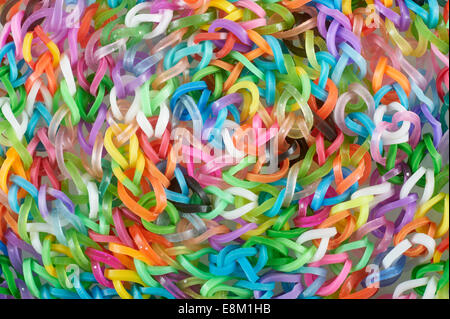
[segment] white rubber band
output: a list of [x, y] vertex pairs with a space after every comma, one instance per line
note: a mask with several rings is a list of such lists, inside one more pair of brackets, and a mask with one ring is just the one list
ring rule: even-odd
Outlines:
[[423, 233], [415, 233], [411, 238], [411, 243], [416, 244], [422, 245], [426, 247], [428, 251], [427, 255], [418, 259], [419, 263], [425, 263], [430, 261], [434, 254], [435, 250], [436, 244], [435, 240], [431, 237]]
[[[407, 121], [403, 121], [402, 125], [398, 130], [394, 131], [386, 131], [388, 130], [383, 131], [382, 136], [383, 144], [386, 145], [397, 144], [409, 141], [409, 131], [411, 123]], [[386, 112], [388, 107], [392, 109], [397, 112], [402, 112], [407, 110], [399, 103], [397, 102], [392, 102], [387, 106], [383, 104], [379, 105], [374, 114], [373, 120], [376, 127], [383, 121], [383, 117]]]
[[99, 208], [99, 194], [97, 186], [94, 182], [90, 181], [87, 184], [88, 195], [89, 203], [89, 218], [94, 220], [97, 219]]
[[394, 291], [392, 299], [399, 299], [399, 298], [405, 291], [426, 285], [430, 279], [427, 277], [423, 278], [411, 280], [410, 280], [403, 282], [396, 286], [396, 287]]
[[434, 299], [435, 297], [436, 292], [437, 288], [437, 279], [433, 275], [428, 281], [426, 288], [423, 295], [422, 299]]
[[173, 11], [171, 10], [166, 9], [162, 10], [162, 17], [160, 22], [157, 27], [148, 34], [142, 38], [146, 40], [154, 38], [164, 33], [167, 29], [169, 25], [172, 20], [173, 15]]
[[28, 117], [26, 113], [24, 112], [21, 113], [22, 121], [21, 123], [18, 122], [11, 109], [9, 98], [4, 97], [0, 97], [0, 104], [1, 110], [5, 118], [10, 124], [11, 126], [14, 130], [19, 141], [21, 141], [27, 129], [28, 123]]
[[432, 197], [434, 190], [435, 179], [434, 172], [432, 169], [426, 169], [426, 173], [425, 174], [426, 178], [426, 182], [423, 194], [421, 199], [418, 204], [421, 205], [428, 201]]
[[368, 195], [377, 195], [384, 194], [391, 191], [392, 189], [392, 184], [388, 182], [384, 182], [384, 183], [376, 185], [363, 188], [358, 190], [351, 195], [352, 200], [357, 198], [360, 197]]
[[411, 175], [401, 188], [399, 196], [400, 199], [406, 198], [410, 192], [420, 179], [426, 172], [426, 170], [424, 167], [420, 167], [415, 173]]
[[35, 251], [42, 255], [42, 245], [40, 239], [40, 237], [38, 232], [30, 232], [30, 238], [31, 244]]
[[402, 241], [397, 245], [383, 258], [382, 262], [383, 268], [387, 269], [400, 258], [403, 254], [405, 252], [410, 248], [412, 247], [412, 243], [407, 239], [405, 239]]
[[321, 239], [319, 246], [315, 253], [310, 262], [318, 261], [323, 258], [328, 248], [328, 245], [331, 237], [335, 236], [337, 233], [336, 227], [330, 227], [332, 228], [315, 229], [307, 231], [299, 236], [296, 241], [297, 244], [301, 245], [306, 242], [316, 239]]
[[147, 118], [141, 110], [139, 110], [136, 116], [136, 122], [137, 122], [139, 126], [146, 135], [149, 138], [153, 137], [154, 133], [154, 130], [151, 124], [148, 120]]
[[258, 200], [258, 196], [252, 192], [244, 188], [240, 187], [229, 187], [231, 188], [225, 189], [226, 192], [236, 196], [242, 197], [250, 201], [256, 202]]
[[152, 4], [152, 3], [147, 2], [143, 2], [143, 3], [138, 4], [131, 8], [127, 13], [125, 17], [125, 25], [129, 28], [138, 26], [140, 23], [145, 22], [160, 22], [161, 18], [161, 14], [138, 14], [139, 11], [147, 8], [151, 8]]
[[[222, 137], [225, 147], [227, 153], [234, 158], [239, 159], [243, 159], [241, 158], [245, 157], [245, 153], [239, 150], [235, 147], [230, 134], [227, 127], [223, 127], [221, 134], [222, 134]], [[226, 120], [224, 124], [225, 125], [228, 120]]]
[[71, 66], [70, 62], [66, 54], [64, 52], [61, 56], [60, 63], [60, 67], [68, 88], [69, 92], [71, 96], [74, 96], [76, 92], [76, 86]]
[[160, 111], [158, 116], [158, 120], [156, 124], [154, 133], [155, 137], [160, 138], [161, 138], [165, 130], [166, 129], [170, 119], [170, 112], [166, 101], [160, 103]]

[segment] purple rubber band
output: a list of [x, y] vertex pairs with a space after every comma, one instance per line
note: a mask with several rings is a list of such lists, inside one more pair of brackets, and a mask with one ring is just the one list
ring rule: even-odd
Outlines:
[[100, 107], [99, 107], [95, 122], [94, 123], [90, 132], [89, 136], [88, 143], [93, 146], [104, 122], [106, 120], [107, 108], [105, 104], [101, 103]]
[[[235, 51], [247, 53], [248, 52], [251, 50], [251, 47], [243, 44], [241, 43], [235, 43], [232, 49], [233, 50]], [[225, 45], [225, 40], [213, 40], [214, 45], [220, 49]]]
[[42, 262], [41, 255], [35, 251], [35, 250], [31, 245], [20, 239], [16, 236], [12, 230], [8, 229], [6, 230], [5, 237], [9, 244], [16, 246], [20, 249], [26, 251], [30, 254], [41, 264], [42, 264]]
[[[270, 273], [263, 275], [259, 281], [260, 283], [275, 282], [280, 282], [293, 283], [300, 284], [300, 286], [296, 288], [295, 289], [295, 285], [293, 289], [295, 294], [300, 288], [300, 291], [297, 296], [301, 293], [302, 289], [301, 282], [301, 275], [299, 274], [290, 274], [275, 272], [270, 272]], [[263, 291], [259, 291], [255, 290], [254, 295], [256, 299], [260, 299], [263, 295]], [[288, 291], [288, 293], [272, 298], [275, 299], [292, 299], [288, 297], [282, 297], [285, 296], [290, 293]]]
[[[227, 243], [232, 241], [249, 231], [257, 228], [258, 226], [254, 223], [248, 223], [242, 227], [231, 232], [224, 234], [219, 235], [215, 235], [211, 237], [212, 240], [218, 243]], [[222, 248], [221, 246], [219, 250]]]
[[174, 3], [170, 3], [166, 1], [155, 1], [152, 5], [150, 9], [150, 13], [158, 13], [160, 9], [161, 10], [167, 9], [175, 11], [176, 10], [182, 9], [184, 10], [186, 9], [179, 6]]
[[168, 276], [160, 276], [159, 281], [162, 286], [168, 291], [177, 299], [191, 299], [191, 298], [178, 288]]
[[7, 247], [8, 252], [8, 256], [10, 260], [11, 264], [15, 270], [21, 274], [23, 274], [22, 265], [22, 257], [20, 252], [17, 246], [13, 245], [8, 242]]
[[217, 116], [220, 110], [227, 107], [232, 104], [236, 104], [240, 105], [241, 104], [243, 100], [241, 94], [237, 93], [232, 93], [222, 97], [217, 100], [211, 105], [212, 111], [215, 116]]
[[[415, 192], [406, 197], [386, 204], [384, 203], [380, 203], [373, 208], [368, 219], [369, 221], [379, 217], [383, 216], [387, 213], [399, 208], [403, 208], [400, 214], [396, 220], [394, 224], [394, 234], [398, 233], [403, 227], [405, 225], [412, 221], [415, 213], [417, 204], [418, 196]], [[382, 227], [373, 231], [372, 234], [378, 238], [381, 238], [384, 234], [384, 227]]]
[[437, 148], [439, 144], [442, 137], [442, 130], [441, 123], [434, 118], [432, 114], [431, 114], [427, 105], [423, 103], [422, 103], [420, 107], [422, 112], [432, 127], [433, 131], [433, 143], [436, 148]]
[[225, 29], [229, 31], [239, 39], [241, 43], [250, 46], [252, 45], [252, 42], [248, 36], [247, 32], [246, 31], [242, 26], [235, 22], [230, 20], [222, 19], [216, 19], [210, 26], [208, 30], [209, 33], [214, 32], [216, 28], [221, 28]]
[[60, 200], [68, 209], [70, 213], [75, 214], [75, 207], [73, 203], [68, 196], [64, 193], [60, 191], [53, 188], [49, 187], [47, 191], [48, 194]]
[[41, 216], [45, 219], [49, 216], [49, 213], [47, 205], [47, 186], [46, 184], [42, 184], [40, 188], [38, 194], [38, 205]]
[[410, 16], [408, 8], [403, 0], [396, 0], [396, 4], [397, 4], [400, 10], [400, 15], [386, 7], [378, 0], [375, 0], [375, 9], [379, 12], [380, 16], [383, 16], [393, 22], [396, 27], [397, 27], [399, 31], [403, 32], [408, 30], [411, 22]]

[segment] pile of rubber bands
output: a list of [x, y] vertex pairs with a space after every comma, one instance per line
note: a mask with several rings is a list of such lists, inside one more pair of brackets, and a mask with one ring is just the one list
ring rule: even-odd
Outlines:
[[449, 1], [439, 0], [0, 0], [0, 299], [109, 299], [114, 298], [157, 299], [322, 299], [420, 299], [449, 298], [449, 113]]

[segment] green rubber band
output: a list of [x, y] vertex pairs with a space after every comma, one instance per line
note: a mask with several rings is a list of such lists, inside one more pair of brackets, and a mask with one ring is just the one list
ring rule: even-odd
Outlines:
[[280, 231], [281, 229], [295, 213], [297, 211], [298, 207], [298, 205], [296, 204], [294, 204], [285, 209], [281, 212], [272, 228], [275, 231]]
[[134, 259], [134, 264], [136, 268], [136, 270], [139, 276], [145, 284], [151, 287], [160, 287], [161, 285], [150, 275], [148, 271], [147, 266], [145, 263], [137, 259]]
[[245, 242], [242, 246], [242, 248], [246, 248], [251, 247], [258, 244], [273, 248], [274, 249], [282, 254], [286, 256], [289, 252], [287, 247], [272, 239], [258, 236], [251, 236], [250, 239]]
[[30, 293], [35, 297], [39, 299], [40, 299], [40, 292], [38, 286], [35, 281], [34, 278], [32, 271], [32, 265], [33, 259], [31, 258], [27, 258], [23, 260], [23, 267], [24, 281]]

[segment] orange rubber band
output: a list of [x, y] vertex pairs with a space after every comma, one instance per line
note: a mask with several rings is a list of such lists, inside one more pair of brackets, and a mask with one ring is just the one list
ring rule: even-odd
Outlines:
[[[356, 221], [354, 217], [348, 209], [328, 217], [326, 220], [325, 220], [317, 227], [318, 229], [330, 227], [346, 219], [347, 219], [344, 230], [329, 241], [328, 250], [336, 249], [340, 244], [351, 236], [355, 229]], [[320, 239], [314, 239], [313, 242], [316, 247], [318, 247], [320, 243]]]
[[[402, 228], [394, 237], [394, 245], [398, 245], [402, 241], [404, 240], [406, 236], [421, 227], [425, 226], [429, 224], [427, 235], [434, 238], [435, 233], [436, 229], [436, 224], [426, 217], [422, 217], [414, 220], [409, 223]], [[415, 257], [420, 255], [424, 253], [427, 248], [422, 245], [418, 245], [417, 247], [412, 247], [405, 252], [404, 251], [404, 255], [411, 257]]]

